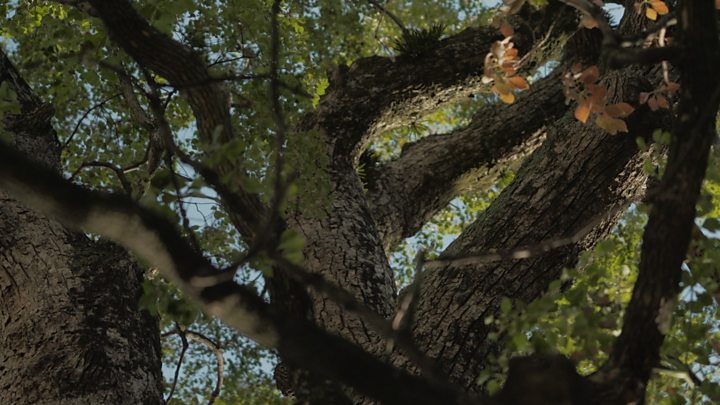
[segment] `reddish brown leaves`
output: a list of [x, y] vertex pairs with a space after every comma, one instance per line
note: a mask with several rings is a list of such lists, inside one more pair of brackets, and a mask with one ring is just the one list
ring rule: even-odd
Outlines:
[[646, 103], [653, 112], [661, 108], [668, 109], [670, 108], [670, 104], [668, 98], [672, 98], [674, 94], [678, 91], [680, 87], [678, 83], [673, 82], [669, 82], [661, 85], [651, 92], [641, 92], [639, 96], [639, 103], [644, 104]]
[[595, 66], [591, 66], [583, 70], [579, 65], [575, 65], [563, 78], [563, 83], [565, 87], [565, 93], [567, 100], [575, 100], [578, 104], [574, 112], [574, 117], [585, 124], [592, 114], [596, 114], [595, 124], [613, 135], [619, 132], [629, 132], [625, 121], [621, 119], [630, 115], [635, 110], [629, 103], [606, 104], [607, 89], [596, 83], [599, 77], [599, 69]]
[[485, 57], [484, 75], [482, 79], [483, 83], [494, 83], [491, 89], [504, 103], [510, 104], [515, 101], [514, 90], [525, 90], [529, 88], [528, 82], [522, 76], [516, 76], [518, 60], [518, 50], [514, 48], [509, 35], [506, 38], [501, 41], [496, 41], [492, 46], [490, 51]]

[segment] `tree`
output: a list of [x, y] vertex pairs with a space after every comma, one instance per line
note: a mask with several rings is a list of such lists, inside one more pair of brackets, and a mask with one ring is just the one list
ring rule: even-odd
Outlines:
[[[279, 355], [275, 381], [284, 392], [305, 403], [641, 403], [649, 393], [671, 399], [673, 387], [646, 389], [656, 370], [681, 373], [700, 388], [700, 401], [717, 399], [716, 383], [696, 373], [716, 359], [713, 331], [715, 241], [702, 233], [718, 229], [714, 213], [696, 210], [713, 140], [720, 92], [716, 10], [711, 1], [625, 1], [623, 19], [614, 26], [597, 1], [507, 1], [495, 12], [454, 1], [395, 5], [378, 2], [236, 2], [59, 0], [4, 4], [3, 11], [10, 17], [3, 31], [18, 69], [4, 55], [0, 71], [4, 146], [0, 149], [2, 301], [3, 360], [0, 398], [9, 403], [70, 402], [162, 403], [159, 332], [146, 310], [163, 316], [162, 330], [181, 337], [180, 363], [191, 339], [207, 345], [218, 356], [218, 380], [209, 402], [216, 401], [223, 376], [220, 343], [192, 327], [217, 327], [212, 317]], [[649, 206], [641, 249], [629, 248], [638, 276], [626, 298], [595, 288], [608, 280], [621, 257], [607, 242], [621, 238], [617, 224], [637, 233], [643, 216], [627, 206], [643, 201]], [[420, 251], [405, 275], [394, 272], [387, 254], [432, 222], [459, 228], [459, 236], [440, 253]], [[583, 325], [606, 330], [574, 340], [561, 336], [547, 317], [563, 311], [582, 310]], [[462, 204], [455, 214], [483, 210], [465, 226], [435, 217], [450, 204]], [[200, 201], [212, 204], [196, 212], [216, 218], [200, 225], [188, 211]], [[672, 313], [686, 318], [694, 334], [671, 329]], [[450, 133], [422, 136], [422, 116], [435, 132], [451, 127]], [[701, 346], [673, 358], [680, 341]], [[417, 16], [431, 12], [443, 20], [429, 25]], [[405, 142], [398, 154], [388, 157], [382, 151]], [[127, 252], [100, 237], [115, 241], [142, 261], [137, 265]], [[600, 326], [597, 319], [615, 320], [614, 326]], [[497, 198], [477, 197], [490, 188]], [[505, 361], [510, 349], [521, 355]], [[579, 374], [573, 361], [584, 360]]]

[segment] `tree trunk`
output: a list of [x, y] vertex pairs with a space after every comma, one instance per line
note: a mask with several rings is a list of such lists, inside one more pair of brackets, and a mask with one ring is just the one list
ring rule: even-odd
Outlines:
[[[0, 191], [0, 403], [9, 404], [163, 404], [158, 321], [139, 309], [138, 304], [142, 291], [143, 272], [126, 251], [109, 242], [92, 240], [83, 234], [69, 231], [59, 224], [27, 208]], [[0, 52], [0, 80], [9, 82], [21, 103], [22, 113], [4, 117], [4, 126], [11, 133], [18, 148], [45, 166], [59, 168], [59, 148], [50, 121], [52, 109], [36, 97], [4, 55]]]

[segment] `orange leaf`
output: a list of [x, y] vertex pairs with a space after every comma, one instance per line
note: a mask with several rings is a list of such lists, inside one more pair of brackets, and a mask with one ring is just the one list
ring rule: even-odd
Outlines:
[[588, 104], [582, 103], [584, 104], [580, 104], [576, 107], [574, 115], [576, 119], [582, 122], [582, 123], [586, 123], [588, 118], [589, 118], [590, 112], [590, 108]]
[[515, 76], [508, 79], [508, 82], [517, 89], [520, 90], [526, 90], [530, 87], [528, 83], [523, 77], [519, 76]]
[[657, 12], [654, 8], [650, 7], [646, 7], [645, 12], [646, 17], [654, 21], [657, 19], [658, 14]]
[[587, 86], [587, 87], [591, 94], [591, 105], [594, 111], [599, 112], [604, 104], [605, 102], [605, 98], [607, 90], [604, 86], [596, 85], [592, 84]]
[[511, 64], [503, 64], [502, 69], [506, 76], [510, 76], [514, 75], [517, 71], [515, 67], [514, 68], [514, 64], [510, 63]]
[[716, 9], [720, 9], [720, 0], [715, 0], [715, 5]]
[[515, 97], [513, 93], [511, 92], [509, 93], [503, 93], [499, 94], [501, 101], [502, 101], [507, 104], [511, 104], [515, 101]]
[[647, 102], [650, 95], [650, 93], [648, 92], [641, 92], [639, 95], [639, 103], [642, 104], [646, 103]]
[[501, 24], [499, 29], [501, 33], [504, 37], [509, 37], [513, 35], [514, 34], [514, 30], [512, 26], [506, 21], [503, 21]]
[[598, 26], [598, 22], [593, 18], [589, 16], [585, 15], [586, 16], [583, 16], [579, 24], [585, 28], [590, 29], [597, 28]]
[[622, 119], [614, 118], [606, 114], [602, 114], [596, 118], [596, 123], [600, 128], [604, 129], [608, 132], [613, 135], [617, 134], [617, 132], [629, 132], [626, 123]]
[[658, 104], [658, 100], [657, 102], [656, 96], [653, 96], [648, 99], [647, 103], [649, 107], [652, 111], [657, 111], [659, 107]]
[[605, 111], [609, 116], [614, 117], [625, 117], [631, 114], [635, 110], [630, 104], [622, 102], [622, 103], [613, 104], [606, 107]]
[[660, 108], [670, 109], [669, 108], [669, 103], [667, 99], [663, 96], [659, 95], [657, 97], [657, 103]]
[[599, 71], [597, 66], [593, 65], [584, 70], [581, 74], [580, 79], [584, 84], [591, 84], [598, 80], [599, 75]]
[[658, 13], [656, 14], [662, 15], [666, 14], [670, 11], [669, 10], [667, 6], [664, 2], [665, 1], [658, 0], [654, 1], [650, 1], [650, 6]]
[[665, 88], [668, 92], [673, 93], [677, 92], [679, 90], [680, 86], [678, 83], [674, 82], [670, 82], [665, 85]]
[[492, 89], [492, 91], [496, 92], [497, 94], [501, 94], [512, 93], [513, 88], [502, 78], [498, 78], [495, 83], [495, 84]]

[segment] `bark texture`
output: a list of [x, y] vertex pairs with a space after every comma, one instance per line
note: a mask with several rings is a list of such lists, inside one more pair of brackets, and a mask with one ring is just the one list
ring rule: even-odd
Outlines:
[[[468, 390], [478, 389], [474, 382], [488, 357], [498, 347], [487, 337], [492, 328], [485, 325], [485, 316], [496, 315], [502, 297], [529, 302], [544, 292], [550, 282], [558, 278], [563, 268], [574, 265], [578, 252], [591, 246], [608, 232], [632, 197], [643, 191], [646, 178], [642, 173], [634, 137], [651, 135], [650, 117], [646, 115], [643, 121], [631, 123], [631, 135], [612, 136], [577, 122], [569, 115], [548, 128], [548, 139], [524, 164], [513, 183], [504, 190], [498, 198], [442, 255], [450, 256], [479, 254], [494, 248], [508, 248], [532, 245], [542, 241], [572, 235], [597, 216], [608, 213], [599, 226], [579, 244], [525, 260], [483, 265], [449, 266], [428, 275], [421, 288], [414, 332], [415, 338], [430, 357], [435, 358], [444, 372]], [[646, 72], [626, 71], [614, 74], [608, 82], [616, 99], [633, 99]]]
[[[137, 307], [142, 291], [142, 272], [126, 251], [108, 242], [91, 240], [83, 234], [70, 231], [13, 199], [0, 190], [0, 402], [11, 404], [92, 404], [163, 403], [160, 364], [159, 332], [156, 320]], [[59, 148], [50, 122], [52, 107], [43, 103], [34, 95], [4, 54], [0, 53], [0, 80], [8, 82], [18, 95], [22, 110], [20, 114], [5, 117], [4, 127], [13, 134], [16, 147], [44, 166], [57, 169], [59, 165]]]

